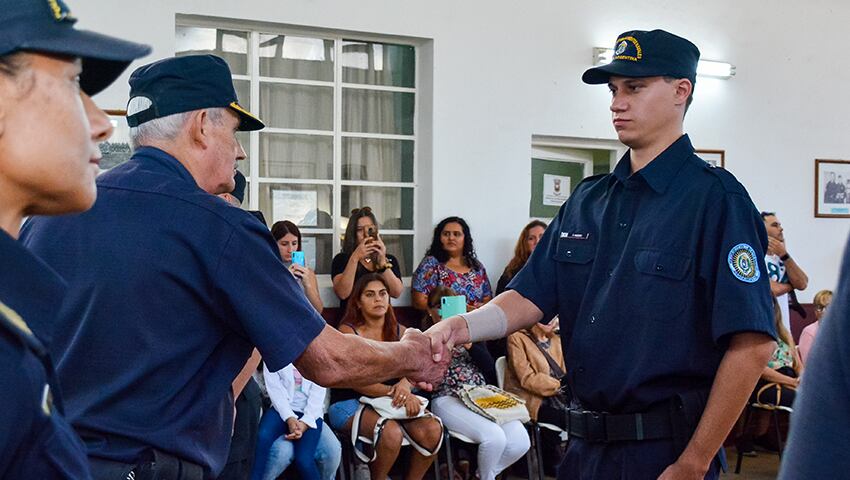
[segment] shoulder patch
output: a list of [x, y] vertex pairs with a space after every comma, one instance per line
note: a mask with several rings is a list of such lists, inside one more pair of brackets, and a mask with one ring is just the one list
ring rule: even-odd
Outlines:
[[727, 260], [730, 269], [733, 275], [739, 280], [746, 283], [755, 283], [760, 277], [760, 273], [754, 249], [749, 245], [744, 243], [733, 246], [728, 255]]

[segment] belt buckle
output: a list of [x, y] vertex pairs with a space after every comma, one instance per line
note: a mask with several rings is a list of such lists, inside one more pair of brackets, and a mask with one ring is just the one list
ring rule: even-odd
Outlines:
[[585, 434], [584, 439], [589, 442], [604, 443], [608, 442], [607, 434], [606, 421], [607, 413], [584, 410], [581, 412], [584, 425]]

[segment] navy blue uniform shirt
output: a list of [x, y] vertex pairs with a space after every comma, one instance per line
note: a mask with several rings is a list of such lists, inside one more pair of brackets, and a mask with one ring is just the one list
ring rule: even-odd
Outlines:
[[839, 282], [832, 301], [820, 326], [805, 369], [794, 405], [788, 443], [782, 457], [782, 463], [779, 476], [779, 480], [820, 479], [832, 479], [847, 478], [850, 473], [850, 457], [848, 453], [850, 425], [850, 336], [850, 241], [845, 248]]
[[548, 319], [558, 313], [566, 366], [573, 393], [585, 409], [617, 413], [640, 412], [675, 395], [694, 390], [709, 391], [730, 335], [741, 332], [761, 332], [775, 337], [768, 279], [760, 264], [768, 241], [764, 225], [745, 189], [727, 171], [712, 167], [695, 155], [689, 139], [685, 134], [640, 171], [632, 175], [629, 152], [622, 158], [612, 174], [591, 177], [580, 183], [550, 225], [528, 262], [508, 286], [535, 304]]
[[90, 479], [90, 474], [84, 446], [62, 415], [61, 395], [43, 339], [49, 336], [45, 329], [56, 315], [65, 289], [65, 283], [42, 262], [0, 229], [0, 256], [2, 263], [0, 270], [0, 407], [0, 478], [64, 479]]
[[87, 445], [89, 455], [123, 462], [135, 462], [146, 447], [154, 447], [203, 466], [208, 479], [218, 474], [226, 461], [232, 427], [233, 403], [231, 384], [256, 345], [270, 369], [277, 370], [299, 357], [325, 324], [281, 262], [278, 251], [268, 229], [249, 214], [200, 189], [186, 168], [170, 155], [153, 147], [139, 148], [130, 160], [98, 178], [98, 200], [90, 211], [74, 216], [33, 218], [22, 229], [21, 240], [65, 278], [69, 285], [51, 348], [65, 393], [67, 416]]

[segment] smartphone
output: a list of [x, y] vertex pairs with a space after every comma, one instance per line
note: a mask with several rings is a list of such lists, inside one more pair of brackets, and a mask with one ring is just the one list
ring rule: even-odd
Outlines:
[[375, 228], [373, 227], [371, 227], [367, 229], [367, 237], [370, 237], [374, 239], [377, 239], [377, 232]]
[[294, 264], [296, 264], [305, 267], [305, 255], [303, 251], [293, 251], [291, 255], [293, 265]]

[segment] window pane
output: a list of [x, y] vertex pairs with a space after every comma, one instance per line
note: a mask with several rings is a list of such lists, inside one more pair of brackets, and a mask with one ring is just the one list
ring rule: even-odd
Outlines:
[[[385, 244], [388, 253], [392, 254], [399, 260], [402, 276], [411, 276], [413, 271], [414, 266], [413, 235], [383, 235], [382, 233], [381, 237]], [[418, 263], [421, 259], [421, 257], [414, 260]]]
[[260, 117], [269, 127], [286, 128], [316, 129], [329, 131], [333, 129], [333, 87], [324, 87], [280, 84], [260, 82]]
[[246, 80], [233, 80], [233, 84], [237, 95], [238, 103], [246, 109], [250, 110], [251, 101], [250, 94], [250, 81]]
[[333, 179], [333, 136], [274, 134], [260, 132], [260, 175], [266, 177], [305, 179]]
[[342, 113], [343, 131], [351, 132], [413, 135], [414, 104], [414, 94], [343, 88]]
[[248, 33], [244, 32], [209, 28], [181, 26], [177, 25], [176, 30], [175, 40], [176, 50], [175, 56], [202, 54], [212, 54], [223, 58], [229, 66], [233, 74], [248, 74]]
[[415, 87], [415, 48], [410, 46], [351, 41], [342, 41], [342, 70], [343, 82], [352, 83], [406, 87]]
[[305, 262], [308, 267], [313, 269], [318, 274], [331, 274], [331, 264], [333, 256], [332, 247], [332, 235], [328, 234], [315, 234], [302, 232], [302, 249], [305, 254]]
[[300, 227], [327, 228], [332, 228], [332, 220], [330, 212], [332, 211], [332, 187], [328, 185], [302, 185], [261, 183], [259, 189], [259, 207], [267, 220], [272, 225], [279, 220], [290, 220]]
[[376, 139], [342, 138], [342, 179], [349, 180], [408, 182], [413, 182], [414, 150], [414, 142], [410, 140], [392, 140]]
[[260, 34], [259, 69], [261, 76], [297, 79], [328, 81], [334, 81], [333, 51], [334, 47], [333, 41], [314, 38], [268, 34]]
[[[250, 132], [237, 132], [236, 137], [246, 154], [250, 155]], [[241, 172], [247, 177], [251, 176], [250, 175], [250, 159], [247, 155], [246, 158], [245, 159], [237, 162], [237, 169]], [[246, 205], [248, 203], [243, 203]]]
[[381, 229], [387, 230], [408, 229], [413, 229], [413, 188], [383, 187], [371, 187], [342, 186], [342, 211], [344, 216], [348, 216], [352, 209], [367, 206], [371, 207], [379, 223]]

